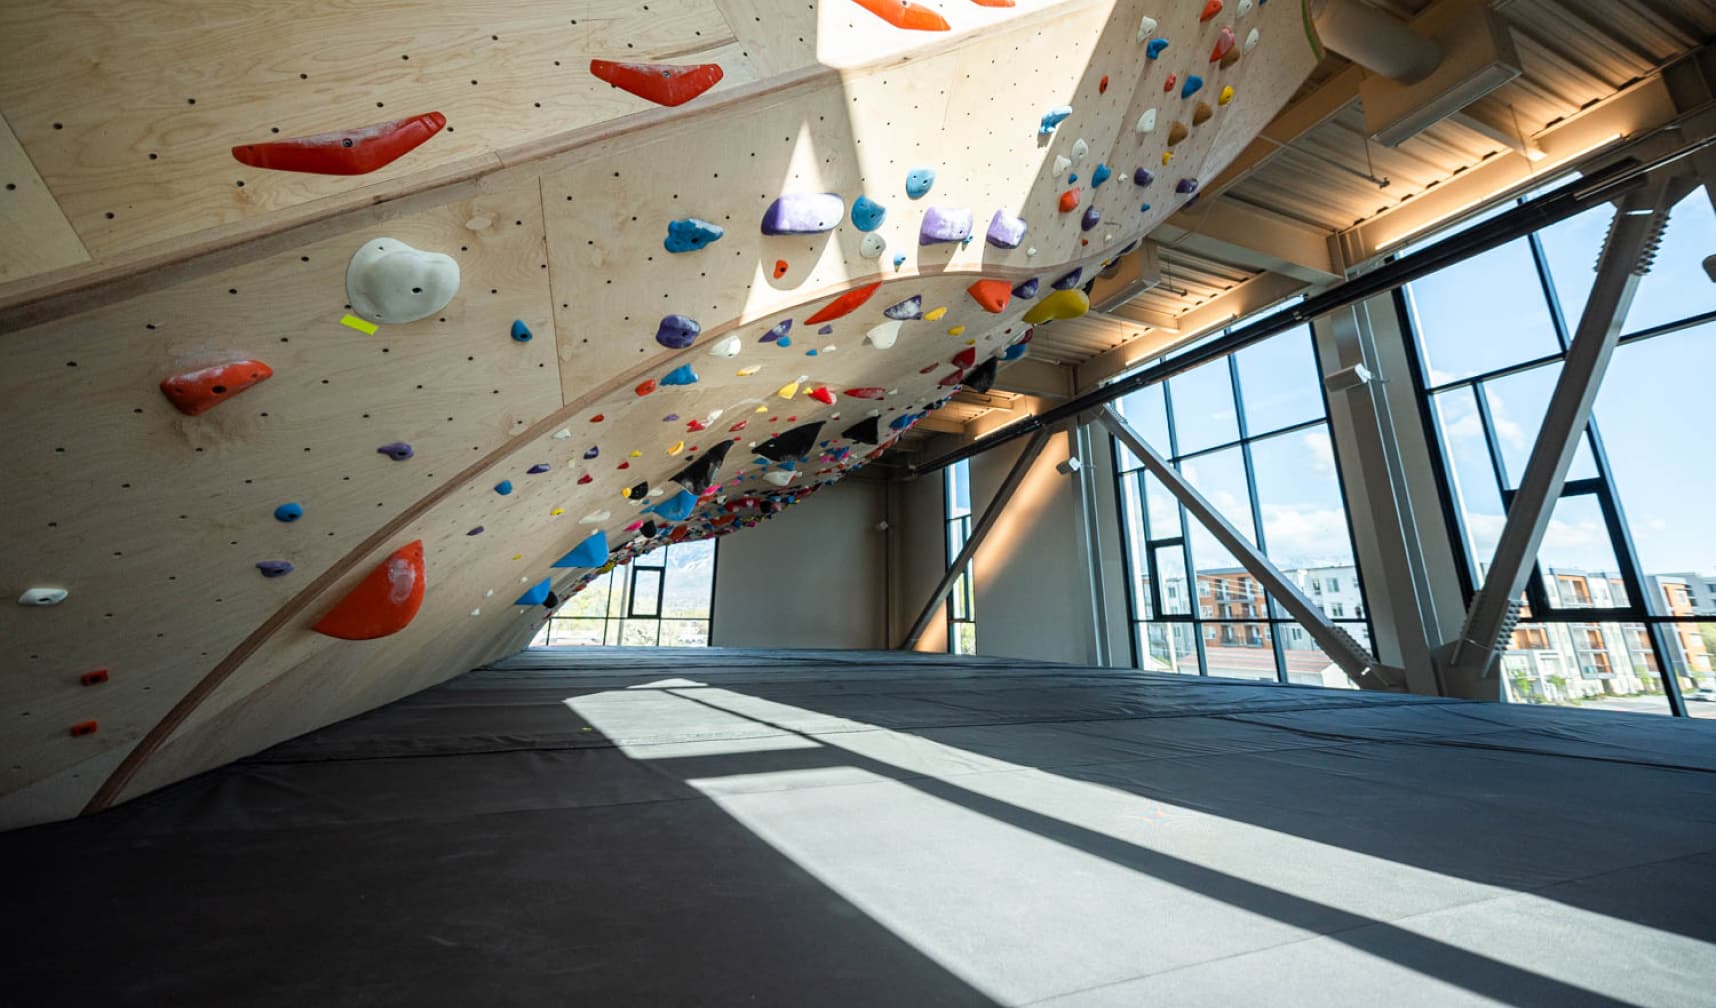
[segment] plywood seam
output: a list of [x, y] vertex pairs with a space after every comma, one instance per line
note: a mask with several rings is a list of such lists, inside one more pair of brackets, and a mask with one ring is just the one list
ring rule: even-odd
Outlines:
[[54, 211], [60, 223], [64, 224], [64, 236], [69, 237], [87, 262], [91, 257], [87, 247], [65, 214], [52, 187], [41, 173], [29, 151], [18, 138], [3, 110], [0, 110], [0, 129], [5, 131], [33, 174], [35, 178], [54, 199]]

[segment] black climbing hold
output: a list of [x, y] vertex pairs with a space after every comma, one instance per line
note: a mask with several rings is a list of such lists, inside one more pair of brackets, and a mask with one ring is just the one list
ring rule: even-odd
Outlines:
[[719, 470], [732, 446], [733, 441], [721, 441], [711, 447], [701, 456], [672, 477], [671, 481], [677, 484], [694, 495], [701, 495], [713, 481], [715, 475]]
[[641, 500], [648, 497], [649, 489], [649, 485], [647, 481], [642, 481], [629, 489], [626, 495], [629, 499], [636, 500]]
[[755, 449], [756, 454], [776, 462], [804, 456], [815, 446], [823, 421], [817, 421], [812, 423], [800, 425], [770, 439]]
[[841, 435], [845, 439], [872, 445], [880, 443], [879, 418], [872, 415], [847, 428]]
[[583, 454], [583, 458], [587, 460], [597, 458], [599, 455], [599, 448], [596, 446], [592, 446]]
[[987, 393], [993, 386], [997, 377], [998, 364], [996, 359], [990, 358], [967, 373], [962, 384], [967, 388], [976, 393]]

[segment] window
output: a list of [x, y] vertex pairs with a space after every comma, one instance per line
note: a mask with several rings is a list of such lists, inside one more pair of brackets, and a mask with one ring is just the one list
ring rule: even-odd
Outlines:
[[533, 646], [708, 646], [710, 634], [716, 542], [712, 539], [668, 545], [595, 577], [566, 600], [532, 641]]
[[[971, 531], [971, 501], [969, 460], [962, 460], [944, 468], [944, 498], [946, 562], [951, 566], [965, 546]], [[958, 654], [976, 654], [975, 639], [974, 593], [971, 564], [969, 562], [954, 583], [947, 600], [947, 611], [949, 623], [948, 651]]]
[[[1345, 503], [1338, 484], [1317, 361], [1308, 325], [1283, 333], [1124, 397], [1115, 406], [1137, 432], [1289, 577], [1315, 595], [1350, 578], [1358, 586]], [[1348, 681], [1240, 563], [1199, 523], [1185, 515], [1176, 498], [1123, 445], [1115, 444], [1136, 661], [1146, 670], [1349, 686]], [[1355, 638], [1368, 642], [1370, 630], [1357, 609], [1350, 618], [1336, 611]]]
[[[1501, 664], [1504, 694], [1510, 701], [1671, 713], [1670, 687], [1684, 696], [1710, 684], [1714, 636], [1706, 636], [1692, 589], [1716, 572], [1716, 527], [1706, 518], [1716, 479], [1702, 436], [1684, 422], [1687, 406], [1705, 400], [1716, 361], [1716, 301], [1701, 262], [1716, 243], [1716, 217], [1704, 192], [1696, 192], [1677, 205], [1652, 269], [1641, 281], [1562, 494], [1556, 501], [1526, 594], [1526, 610]], [[1604, 205], [1410, 284], [1400, 296], [1430, 428], [1440, 454], [1450, 525], [1458, 532], [1468, 595], [1481, 583], [1505, 520], [1506, 505], [1523, 472], [1591, 286], [1613, 209]], [[1716, 717], [1716, 703], [1686, 703], [1690, 715]]]
[[1344, 613], [1342, 604], [1338, 602], [1329, 603], [1328, 611], [1330, 616], [1335, 619], [1339, 619], [1343, 617]]

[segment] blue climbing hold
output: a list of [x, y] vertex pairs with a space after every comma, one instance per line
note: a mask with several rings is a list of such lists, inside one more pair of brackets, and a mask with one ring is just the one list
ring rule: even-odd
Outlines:
[[1080, 176], [1076, 173], [1070, 173], [1067, 180], [1069, 184], [1078, 182]]
[[688, 491], [682, 489], [679, 493], [646, 509], [672, 521], [682, 521], [689, 517], [696, 507], [697, 497]]
[[660, 379], [659, 384], [665, 386], [676, 386], [693, 384], [699, 382], [699, 377], [688, 363], [676, 368]]
[[1001, 360], [1010, 362], [1017, 359], [1025, 354], [1028, 348], [1027, 343], [1021, 342], [1012, 345], [1006, 348], [1001, 356]]
[[1154, 180], [1154, 174], [1144, 167], [1140, 167], [1134, 170], [1132, 179], [1135, 185], [1142, 187], [1148, 187]]
[[495, 493], [503, 496], [510, 495], [513, 491], [513, 483], [509, 480], [504, 480], [494, 486]]
[[843, 198], [834, 193], [792, 193], [777, 198], [765, 212], [761, 225], [762, 234], [769, 235], [822, 233], [833, 230], [845, 216], [846, 208]]
[[295, 502], [290, 502], [279, 505], [275, 510], [274, 515], [277, 521], [288, 523], [298, 520], [303, 514], [303, 509], [301, 505]]
[[511, 326], [511, 337], [513, 340], [521, 343], [528, 342], [533, 338], [533, 334], [523, 321], [519, 320], [514, 320]]
[[897, 269], [901, 267], [906, 260], [907, 257], [903, 254], [896, 254], [893, 259], [893, 266]]
[[1142, 204], [1140, 208], [1141, 212], [1149, 212], [1151, 209], [1151, 204], [1147, 202]]
[[283, 576], [291, 572], [295, 567], [288, 561], [262, 561], [255, 565], [264, 577], [275, 578]]
[[776, 341], [776, 345], [783, 348], [792, 346], [792, 342], [790, 337], [782, 336]]
[[550, 465], [546, 463], [537, 463], [527, 469], [527, 474], [540, 474], [549, 471]]
[[853, 225], [862, 232], [870, 232], [875, 230], [882, 224], [886, 214], [886, 208], [881, 204], [861, 194], [854, 202], [851, 208], [851, 217]]
[[1082, 278], [1082, 267], [1077, 267], [1053, 282], [1052, 286], [1058, 290], [1069, 290], [1078, 286]]
[[1187, 98], [1199, 91], [1204, 86], [1204, 82], [1202, 78], [1196, 75], [1187, 74], [1180, 93], [1182, 98]]
[[1070, 116], [1074, 109], [1069, 105], [1061, 105], [1049, 109], [1042, 117], [1039, 129], [1039, 135], [1045, 135], [1053, 133], [1058, 125]]
[[936, 175], [935, 170], [928, 168], [917, 168], [908, 172], [905, 184], [905, 191], [910, 199], [919, 199], [929, 192], [934, 182]]
[[793, 320], [787, 319], [778, 323], [762, 336], [758, 341], [765, 343], [775, 342], [788, 335], [793, 325]]
[[1034, 277], [1026, 280], [1015, 286], [1012, 292], [1014, 296], [1024, 299], [1031, 299], [1037, 295], [1039, 287], [1039, 279]]
[[1081, 229], [1084, 231], [1089, 231], [1096, 227], [1100, 222], [1101, 218], [1101, 213], [1099, 209], [1094, 206], [1086, 208], [1081, 220]]
[[1107, 164], [1099, 164], [1093, 171], [1091, 177], [1091, 185], [1093, 189], [1098, 188], [1111, 177], [1112, 173]]
[[484, 526], [479, 525], [471, 529], [467, 532], [467, 536], [476, 536], [482, 534], [485, 530]]
[[592, 446], [583, 453], [583, 459], [590, 460], [597, 458], [599, 455], [599, 446]]
[[922, 298], [918, 294], [884, 309], [883, 313], [887, 318], [895, 320], [913, 320], [922, 318]]
[[546, 601], [551, 590], [551, 578], [545, 578], [525, 592], [515, 601], [514, 605], [532, 606], [541, 605]]
[[377, 448], [377, 452], [386, 455], [395, 461], [402, 461], [412, 458], [414, 454], [412, 447], [406, 442], [392, 442]]
[[686, 316], [675, 314], [663, 316], [659, 324], [656, 339], [659, 344], [670, 349], [684, 349], [690, 346], [701, 332], [700, 324]]
[[685, 253], [703, 248], [724, 236], [724, 229], [716, 224], [696, 218], [669, 221], [667, 236], [663, 243], [669, 253]]
[[819, 328], [818, 333], [820, 335], [831, 335], [834, 331], [834, 327], [830, 324], [825, 324]]
[[1148, 58], [1153, 60], [1158, 59], [1161, 54], [1169, 45], [1169, 40], [1158, 38], [1149, 41], [1146, 46], [1146, 54]]
[[605, 534], [602, 530], [597, 530], [561, 558], [550, 565], [556, 568], [579, 567], [599, 567], [606, 562], [609, 550]]

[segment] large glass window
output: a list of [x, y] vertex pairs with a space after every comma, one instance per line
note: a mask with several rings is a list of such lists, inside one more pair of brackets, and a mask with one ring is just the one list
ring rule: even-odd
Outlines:
[[[1716, 592], [1716, 524], [1707, 517], [1716, 479], [1701, 418], [1716, 363], [1716, 291], [1701, 263], [1716, 245], [1716, 216], [1702, 191], [1677, 206], [1651, 272], [1642, 279], [1561, 497], [1557, 500], [1524, 598], [1525, 610], [1499, 666], [1506, 700], [1670, 714], [1672, 689], [1678, 689], [1693, 716], [1716, 716]], [[1430, 424], [1442, 457], [1452, 523], [1460, 531], [1468, 594], [1486, 575], [1510, 499], [1538, 437], [1547, 404], [1589, 293], [1613, 209], [1606, 204], [1411, 284], [1402, 294]]]
[[[962, 460], [944, 468], [944, 490], [946, 561], [950, 566], [965, 547], [970, 535], [972, 515], [969, 460]], [[972, 563], [968, 563], [959, 574], [950, 591], [947, 602], [947, 613], [949, 622], [948, 651], [958, 654], [976, 654], [976, 638]]]
[[[1338, 481], [1314, 347], [1309, 326], [1278, 335], [1119, 400], [1115, 406], [1136, 431], [1327, 614], [1363, 642], [1370, 640], [1366, 608], [1354, 560], [1347, 512]], [[1115, 445], [1136, 661], [1145, 670], [1347, 686], [1351, 683], [1236, 559], [1119, 443]]]
[[710, 634], [716, 542], [712, 539], [672, 544], [639, 557], [596, 578], [572, 596], [549, 619], [532, 643], [536, 646], [708, 646]]

